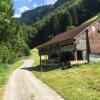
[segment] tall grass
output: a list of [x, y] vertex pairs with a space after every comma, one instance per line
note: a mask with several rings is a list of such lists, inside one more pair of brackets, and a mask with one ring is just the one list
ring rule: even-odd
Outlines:
[[16, 61], [14, 64], [10, 65], [9, 66], [9, 67], [6, 66], [2, 64], [0, 64], [0, 100], [3, 100], [3, 94], [5, 86], [12, 72], [21, 65], [23, 64], [23, 61]]

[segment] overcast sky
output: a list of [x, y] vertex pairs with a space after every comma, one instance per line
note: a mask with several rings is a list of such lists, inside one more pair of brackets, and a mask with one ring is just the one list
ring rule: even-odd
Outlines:
[[13, 0], [14, 4], [14, 6], [15, 12], [14, 17], [20, 17], [22, 12], [26, 11], [27, 10], [33, 9], [39, 6], [44, 5], [53, 4], [58, 0]]

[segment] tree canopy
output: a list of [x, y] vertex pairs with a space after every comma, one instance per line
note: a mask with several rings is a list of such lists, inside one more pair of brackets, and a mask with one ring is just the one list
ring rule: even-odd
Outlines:
[[13, 9], [12, 5], [13, 5], [11, 0], [1, 0], [0, 3], [0, 63], [3, 63], [8, 64], [13, 62], [18, 58], [22, 56], [30, 54], [29, 53], [29, 48], [27, 44], [28, 44], [29, 40], [29, 38], [37, 33], [37, 30], [36, 29], [31, 27], [32, 26], [28, 26], [23, 24], [18, 24], [14, 18], [12, 17], [13, 15], [14, 10]]

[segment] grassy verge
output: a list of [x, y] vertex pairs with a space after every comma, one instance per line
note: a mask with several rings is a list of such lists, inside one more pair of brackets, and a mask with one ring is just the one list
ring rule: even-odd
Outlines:
[[2, 100], [3, 96], [4, 89], [5, 87], [6, 82], [7, 84], [8, 79], [13, 71], [21, 65], [22, 65], [23, 62], [21, 61], [17, 61], [17, 62], [11, 65], [9, 66], [11, 67], [7, 67], [4, 65], [0, 65], [0, 100]]
[[[37, 68], [34, 68], [33, 70], [33, 74], [34, 72], [36, 76], [45, 83], [47, 84], [55, 90], [63, 97], [66, 99], [64, 100], [100, 100], [100, 63], [93, 63], [95, 64], [80, 65], [80, 66], [68, 69], [62, 70], [59, 68], [56, 69], [54, 66], [55, 69], [51, 68], [40, 74], [40, 70]], [[39, 65], [39, 60], [38, 56], [35, 56], [36, 61], [34, 67], [37, 67], [35, 66]]]
[[[29, 58], [34, 58], [35, 61], [34, 66], [39, 66], [40, 62], [40, 59], [38, 54], [38, 52], [39, 54], [38, 49], [34, 48], [36, 49], [31, 50], [31, 54]], [[41, 57], [42, 61], [48, 59], [48, 56], [46, 55], [42, 56]]]

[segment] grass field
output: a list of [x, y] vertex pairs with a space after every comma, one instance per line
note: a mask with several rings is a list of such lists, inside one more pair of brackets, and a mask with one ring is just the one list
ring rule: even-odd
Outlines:
[[11, 65], [9, 66], [11, 67], [7, 67], [3, 65], [0, 65], [0, 100], [2, 100], [3, 96], [3, 94], [5, 87], [6, 82], [7, 84], [8, 79], [13, 71], [21, 65], [22, 65], [23, 62], [21, 61], [17, 61], [17, 62]]
[[36, 61], [33, 69], [33, 74], [34, 72], [36, 76], [45, 83], [51, 87], [58, 92], [61, 96], [65, 98], [65, 100], [100, 100], [100, 63], [89, 64], [85, 65], [80, 65], [69, 69], [61, 70], [61, 68], [57, 68], [55, 67], [51, 68], [47, 68], [47, 70], [41, 73], [39, 67], [38, 69], [39, 65], [39, 60], [38, 56], [34, 55], [36, 56], [33, 58], [37, 59], [34, 61]]

